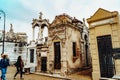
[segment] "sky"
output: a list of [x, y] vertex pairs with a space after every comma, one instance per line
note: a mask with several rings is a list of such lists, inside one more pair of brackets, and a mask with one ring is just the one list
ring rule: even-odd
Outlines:
[[[32, 40], [32, 24], [31, 24], [34, 17], [34, 19], [38, 19], [40, 11], [41, 12], [43, 13], [43, 18], [49, 19], [50, 22], [52, 22], [57, 14], [58, 15], [65, 13], [71, 16], [71, 17], [75, 17], [80, 20], [82, 20], [84, 18], [86, 19], [93, 15], [99, 8], [101, 8], [105, 9], [109, 11], [118, 11], [120, 14], [120, 8], [119, 3], [120, 5], [120, 0], [0, 0], [0, 10], [3, 10], [6, 14], [6, 21], [5, 25], [6, 31], [9, 31], [11, 22], [13, 25], [14, 32], [26, 32], [28, 37], [28, 41]], [[3, 19], [4, 21], [3, 15], [4, 14], [0, 13], [0, 18], [1, 16], [0, 23], [0, 30], [3, 30]], [[37, 34], [36, 35], [37, 37]]]

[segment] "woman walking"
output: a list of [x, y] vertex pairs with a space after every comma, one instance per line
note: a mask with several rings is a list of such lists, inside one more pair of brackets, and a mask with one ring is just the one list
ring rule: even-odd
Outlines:
[[14, 76], [14, 80], [15, 78], [20, 71], [20, 78], [22, 79], [23, 70], [24, 64], [22, 59], [21, 56], [18, 56], [17, 62], [13, 65], [15, 65], [17, 70]]

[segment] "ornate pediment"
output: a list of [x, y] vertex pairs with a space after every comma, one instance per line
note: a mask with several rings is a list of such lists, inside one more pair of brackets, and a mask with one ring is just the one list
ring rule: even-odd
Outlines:
[[50, 25], [50, 27], [52, 27], [59, 24], [67, 23], [71, 23], [72, 21], [72, 19], [69, 15], [64, 14], [56, 16], [54, 20]]
[[36, 19], [33, 19], [32, 25], [34, 29], [35, 26], [38, 26], [39, 28], [40, 22], [40, 21]]
[[114, 15], [113, 12], [111, 12], [101, 8], [99, 8], [95, 13], [95, 14], [88, 19], [88, 22], [98, 21], [98, 20], [110, 18]]
[[61, 41], [62, 39], [57, 35], [53, 37], [52, 41]]
[[43, 27], [41, 26], [47, 26], [48, 28], [49, 24], [49, 20], [47, 19], [38, 19], [40, 20], [36, 19], [33, 19], [32, 25], [34, 29], [35, 26], [41, 27], [39, 26]]

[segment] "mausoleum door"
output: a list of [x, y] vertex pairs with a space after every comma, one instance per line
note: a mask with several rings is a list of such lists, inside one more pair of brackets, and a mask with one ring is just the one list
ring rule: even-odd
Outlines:
[[47, 71], [47, 57], [41, 57], [41, 71]]
[[55, 42], [54, 45], [54, 69], [61, 69], [61, 55], [60, 46], [60, 42]]
[[105, 77], [109, 78], [113, 77], [114, 73], [114, 64], [113, 60], [112, 47], [111, 36], [109, 35], [105, 36], [103, 36], [97, 37], [98, 49], [99, 59], [100, 65], [100, 69], [101, 77]]

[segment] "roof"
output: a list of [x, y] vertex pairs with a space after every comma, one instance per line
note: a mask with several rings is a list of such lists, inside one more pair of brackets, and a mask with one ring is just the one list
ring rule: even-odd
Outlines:
[[110, 18], [115, 16], [119, 13], [117, 11], [113, 11], [113, 12], [106, 10], [102, 8], [99, 8], [91, 17], [87, 19], [87, 21], [88, 23], [101, 20], [104, 19]]

